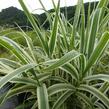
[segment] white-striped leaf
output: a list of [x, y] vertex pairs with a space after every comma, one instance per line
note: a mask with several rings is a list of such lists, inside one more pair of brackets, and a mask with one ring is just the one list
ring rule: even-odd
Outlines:
[[49, 109], [49, 105], [48, 96], [47, 89], [45, 85], [46, 84], [42, 84], [42, 85], [37, 87], [37, 92], [38, 104], [38, 108], [41, 109]]

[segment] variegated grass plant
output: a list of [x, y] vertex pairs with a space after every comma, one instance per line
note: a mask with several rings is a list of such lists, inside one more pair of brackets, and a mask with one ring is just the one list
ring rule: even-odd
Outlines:
[[36, 35], [40, 40], [41, 46], [34, 46], [32, 41], [30, 37], [21, 29], [22, 33], [19, 32], [26, 41], [27, 43], [27, 47], [22, 46], [17, 43], [9, 38], [4, 36], [0, 36], [0, 44], [6, 48], [13, 53], [16, 59], [12, 59], [0, 58], [0, 73], [1, 71], [0, 88], [1, 88], [8, 82], [15, 84], [9, 91], [1, 96], [0, 101], [2, 103], [7, 99], [15, 95], [22, 93], [29, 93], [28, 97], [23, 104], [16, 109], [26, 109], [29, 104], [32, 109], [109, 109], [109, 99], [107, 94], [109, 85], [109, 74], [96, 74], [93, 68], [99, 61], [103, 53], [105, 53], [107, 45], [109, 40], [109, 33], [105, 29], [109, 20], [109, 9], [107, 8], [108, 0], [100, 0], [96, 7], [90, 14], [90, 2], [88, 8], [87, 23], [86, 21], [84, 7], [82, 0], [78, 0], [78, 4], [76, 8], [74, 19], [72, 24], [68, 21], [60, 11], [60, 0], [57, 5], [52, 1], [54, 7], [55, 13], [47, 13], [46, 9], [41, 0], [39, 0], [47, 16], [47, 20], [48, 20], [50, 24], [50, 28], [44, 32], [43, 28], [36, 24], [36, 20], [33, 16], [28, 10], [23, 0], [19, 0], [20, 5], [21, 5], [33, 28]]

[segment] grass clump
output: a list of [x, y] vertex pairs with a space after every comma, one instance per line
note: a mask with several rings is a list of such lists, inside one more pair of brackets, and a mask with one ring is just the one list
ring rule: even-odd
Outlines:
[[[40, 46], [34, 44], [32, 39], [21, 29], [21, 34], [25, 40], [27, 46], [22, 46], [14, 41], [8, 37], [2, 36], [0, 38], [0, 44], [12, 52], [17, 59], [17, 61], [4, 58], [0, 58], [0, 71], [4, 76], [1, 75], [0, 88], [8, 82], [14, 83], [13, 88], [9, 90], [9, 91], [3, 98], [5, 99], [0, 99], [1, 103], [10, 97], [14, 96], [19, 94], [28, 92], [27, 100], [26, 98], [24, 103], [21, 105], [22, 109], [26, 107], [28, 103], [31, 104], [31, 109], [101, 109], [105, 109], [109, 108], [109, 99], [107, 94], [108, 90], [109, 83], [109, 75], [102, 73], [101, 74], [94, 72], [94, 66], [101, 62], [100, 60], [102, 56], [106, 53], [109, 39], [109, 32], [104, 29], [107, 25], [109, 17], [108, 9], [106, 8], [108, 4], [108, 0], [100, 0], [96, 8], [90, 13], [90, 2], [89, 5], [88, 14], [87, 18], [87, 22], [85, 22], [85, 14], [83, 2], [82, 0], [78, 0], [78, 5], [77, 3], [73, 24], [66, 20], [66, 19], [60, 12], [60, 0], [59, 0], [57, 5], [52, 1], [54, 7], [55, 13], [46, 13], [48, 20], [50, 24], [50, 29], [45, 32], [35, 21], [34, 17], [30, 13], [23, 0], [18, 0], [23, 9], [34, 30], [36, 36], [40, 42]], [[41, 0], [39, 0], [42, 5], [43, 9], [46, 10]]]

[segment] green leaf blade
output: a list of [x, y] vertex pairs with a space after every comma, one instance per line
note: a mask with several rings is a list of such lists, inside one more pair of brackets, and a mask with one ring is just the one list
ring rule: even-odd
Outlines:
[[48, 96], [47, 89], [44, 83], [42, 86], [38, 86], [37, 88], [37, 92], [38, 104], [39, 109], [49, 109], [49, 105]]
[[105, 32], [102, 36], [97, 46], [94, 51], [90, 57], [88, 61], [85, 69], [83, 73], [83, 77], [91, 67], [99, 58], [99, 57], [102, 53], [109, 41], [109, 32]]
[[104, 103], [104, 104], [108, 109], [109, 105], [109, 99], [104, 95], [106, 94], [104, 94], [95, 88], [91, 86], [86, 85], [82, 85], [77, 89], [81, 90], [86, 91], [92, 94], [97, 97], [100, 101]]
[[0, 88], [3, 86], [13, 78], [19, 74], [23, 73], [24, 72], [29, 70], [30, 69], [34, 68], [34, 67], [38, 65], [34, 64], [28, 64], [26, 65], [25, 65], [15, 70], [11, 73], [10, 73], [2, 78], [0, 81]]
[[64, 65], [72, 60], [73, 60], [80, 56], [81, 54], [74, 50], [73, 50], [69, 52], [62, 57], [56, 62], [50, 66], [49, 66], [45, 69], [43, 70], [46, 71], [53, 70], [57, 68], [59, 68], [59, 67]]

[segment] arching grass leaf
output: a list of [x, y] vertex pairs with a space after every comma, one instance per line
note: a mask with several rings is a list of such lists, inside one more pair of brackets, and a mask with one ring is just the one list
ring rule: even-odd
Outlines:
[[86, 85], [82, 85], [77, 89], [82, 90], [84, 90], [82, 91], [88, 92], [92, 94], [98, 98], [103, 104], [104, 102], [105, 107], [106, 105], [108, 109], [109, 107], [109, 99], [101, 92], [95, 88], [91, 86]]
[[0, 80], [0, 88], [3, 86], [13, 78], [19, 74], [20, 74], [29, 70], [35, 67], [36, 66], [38, 65], [34, 64], [30, 63], [32, 64], [28, 64], [23, 66], [19, 68], [18, 68], [11, 73], [8, 74], [1, 79]]
[[73, 91], [71, 90], [69, 90], [67, 91], [61, 95], [58, 99], [54, 104], [52, 108], [53, 109], [59, 109], [59, 108], [63, 103], [64, 105], [64, 103], [68, 98], [69, 97], [72, 95]]
[[38, 108], [41, 109], [49, 109], [49, 105], [48, 96], [47, 89], [45, 85], [46, 84], [42, 84], [42, 85], [37, 87], [37, 92], [38, 104]]
[[64, 65], [72, 60], [73, 60], [79, 57], [81, 54], [74, 50], [71, 51], [67, 53], [56, 62], [50, 66], [49, 66], [43, 70], [45, 71], [54, 70], [54, 69], [59, 68], [59, 67]]

